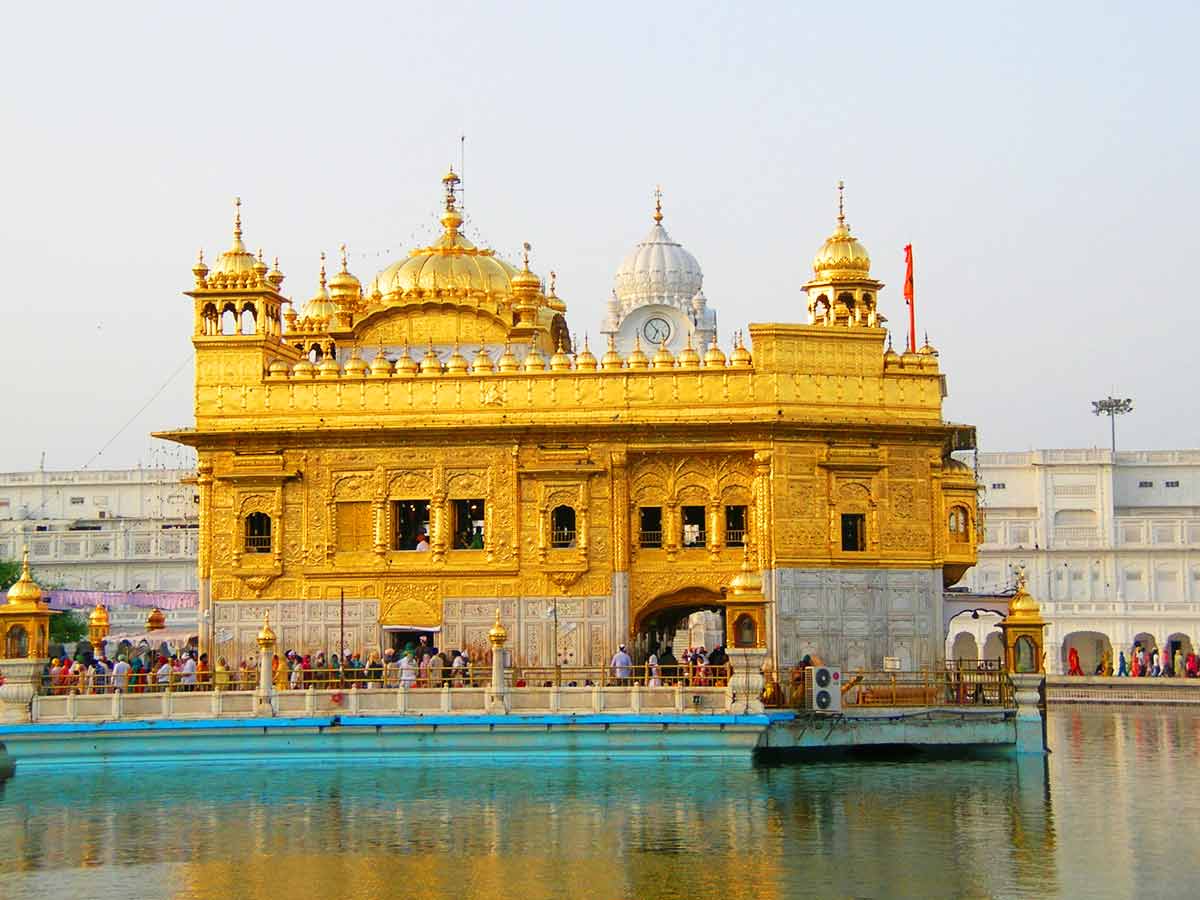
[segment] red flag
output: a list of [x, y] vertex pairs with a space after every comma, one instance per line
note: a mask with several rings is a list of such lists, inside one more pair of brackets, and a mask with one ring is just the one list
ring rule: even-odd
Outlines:
[[903, 291], [909, 310], [909, 333], [908, 348], [909, 352], [916, 352], [914, 285], [912, 244], [907, 244], [904, 249], [906, 261], [906, 273]]

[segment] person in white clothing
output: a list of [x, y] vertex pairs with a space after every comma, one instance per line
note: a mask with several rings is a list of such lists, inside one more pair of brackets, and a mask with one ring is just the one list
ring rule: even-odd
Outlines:
[[181, 682], [185, 691], [194, 691], [197, 680], [196, 674], [197, 668], [196, 659], [189, 653], [184, 656], [184, 661], [181, 667]]
[[127, 692], [131, 667], [125, 656], [121, 654], [113, 667], [112, 674], [113, 689], [117, 692]]
[[647, 661], [648, 670], [650, 675], [649, 684], [650, 687], [660, 687], [661, 683], [659, 661], [656, 651], [650, 655]]
[[401, 686], [407, 689], [413, 687], [416, 681], [417, 669], [412, 656], [411, 652], [405, 652], [399, 662], [400, 678], [400, 682]]
[[626, 646], [622, 643], [612, 659], [610, 665], [613, 671], [613, 675], [619, 684], [626, 684], [632, 675], [633, 660], [626, 650]]
[[156, 673], [156, 681], [160, 690], [166, 691], [171, 680], [172, 671], [169, 660], [163, 657], [162, 662]]

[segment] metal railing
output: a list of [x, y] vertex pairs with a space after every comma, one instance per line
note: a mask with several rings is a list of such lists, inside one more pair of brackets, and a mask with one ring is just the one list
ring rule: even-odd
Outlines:
[[[1015, 706], [1012, 685], [1007, 672], [994, 660], [972, 662], [969, 666], [948, 664], [947, 668], [906, 671], [861, 670], [852, 672], [843, 671], [841, 681], [842, 704], [844, 708], [895, 707], [955, 707], [972, 706], [1010, 708]], [[788, 706], [805, 708], [805, 683], [804, 667], [796, 666], [789, 669], [788, 681], [784, 686]]]
[[563, 687], [611, 687], [639, 685], [645, 687], [725, 687], [732, 675], [732, 667], [727, 663], [715, 665], [632, 665], [627, 667], [595, 666], [517, 666], [505, 671], [509, 686], [516, 688], [552, 687], [556, 684]]

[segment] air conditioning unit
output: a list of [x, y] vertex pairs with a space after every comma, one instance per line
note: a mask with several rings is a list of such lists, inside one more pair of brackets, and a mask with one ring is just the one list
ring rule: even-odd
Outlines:
[[815, 713], [838, 713], [842, 712], [841, 674], [840, 670], [822, 666], [811, 666], [806, 670], [805, 681], [805, 708]]

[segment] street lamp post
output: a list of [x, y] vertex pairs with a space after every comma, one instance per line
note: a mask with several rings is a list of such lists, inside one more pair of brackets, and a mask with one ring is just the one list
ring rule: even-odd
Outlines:
[[1133, 402], [1131, 398], [1115, 398], [1110, 396], [1102, 400], [1092, 401], [1093, 413], [1098, 416], [1103, 415], [1109, 416], [1110, 420], [1113, 461], [1114, 465], [1116, 461], [1115, 430], [1115, 420], [1116, 416], [1133, 412]]

